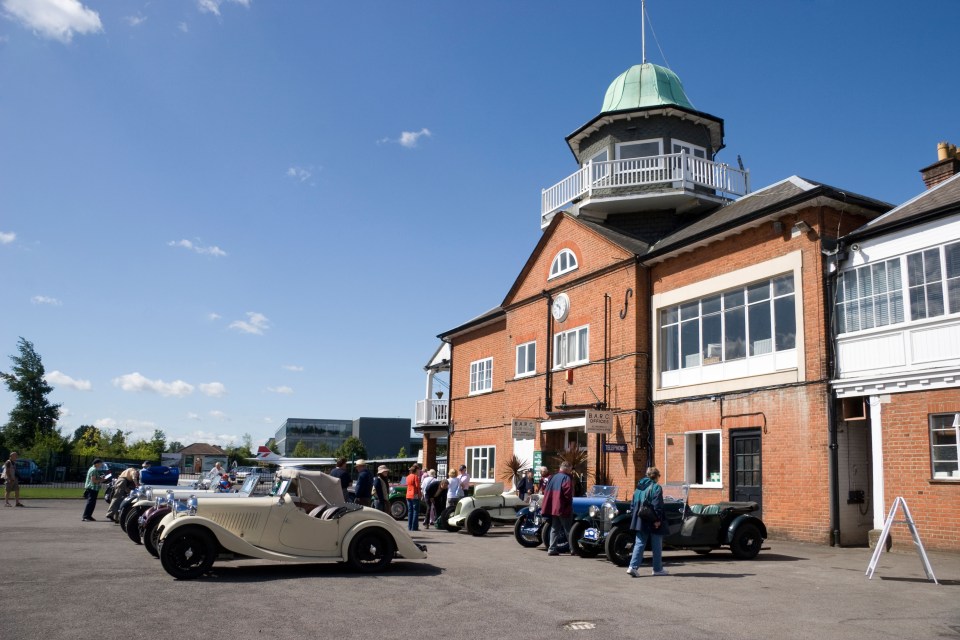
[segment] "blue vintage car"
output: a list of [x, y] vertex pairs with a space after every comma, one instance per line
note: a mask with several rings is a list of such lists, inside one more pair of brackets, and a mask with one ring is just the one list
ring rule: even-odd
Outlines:
[[[542, 544], [549, 545], [550, 526], [549, 518], [541, 515], [540, 510], [540, 502], [543, 497], [538, 494], [532, 494], [530, 506], [520, 511], [514, 528], [515, 540], [524, 547], [533, 548]], [[618, 491], [617, 486], [603, 485], [594, 485], [589, 490], [586, 496], [573, 498], [574, 523], [571, 529], [571, 536], [576, 542], [582, 538], [586, 527], [585, 519], [590, 511], [591, 507], [600, 508], [607, 502], [616, 498]], [[575, 542], [574, 551], [581, 555], [581, 546]]]
[[176, 467], [170, 467], [159, 465], [155, 465], [150, 467], [142, 469], [140, 475], [140, 485], [177, 486], [179, 479], [179, 469]]

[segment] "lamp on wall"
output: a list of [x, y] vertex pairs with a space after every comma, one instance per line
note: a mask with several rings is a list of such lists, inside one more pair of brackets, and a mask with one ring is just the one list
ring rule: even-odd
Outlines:
[[800, 220], [795, 222], [791, 229], [791, 237], [793, 238], [798, 236], [802, 234], [809, 234], [812, 229], [804, 220]]

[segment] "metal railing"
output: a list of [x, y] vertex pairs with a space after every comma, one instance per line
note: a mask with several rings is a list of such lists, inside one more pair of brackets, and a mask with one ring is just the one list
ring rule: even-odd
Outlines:
[[545, 216], [558, 210], [580, 197], [591, 194], [594, 189], [646, 186], [667, 183], [689, 183], [733, 196], [741, 196], [749, 193], [749, 172], [684, 153], [675, 153], [648, 157], [589, 163], [558, 183], [542, 191], [541, 213]]
[[416, 414], [416, 424], [420, 426], [445, 426], [448, 424], [449, 412], [449, 400], [443, 400], [425, 399], [417, 401]]

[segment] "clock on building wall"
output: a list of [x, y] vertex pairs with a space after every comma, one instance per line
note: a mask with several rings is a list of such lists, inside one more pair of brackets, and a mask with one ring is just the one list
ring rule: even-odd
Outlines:
[[560, 293], [554, 300], [552, 306], [552, 314], [556, 321], [562, 322], [567, 318], [570, 307], [570, 302], [568, 296], [564, 293]]

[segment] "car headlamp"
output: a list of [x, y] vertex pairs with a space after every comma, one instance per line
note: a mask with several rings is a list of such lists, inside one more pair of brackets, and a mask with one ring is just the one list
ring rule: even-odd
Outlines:
[[588, 515], [592, 518], [597, 518], [599, 515], [599, 510], [597, 506], [595, 505], [591, 505], [588, 510]]
[[198, 499], [196, 495], [191, 495], [187, 502], [188, 512], [190, 516], [196, 515], [198, 507]]
[[153, 501], [154, 497], [154, 492], [152, 487], [147, 486], [142, 493], [144, 499]]
[[616, 505], [612, 502], [607, 502], [603, 504], [604, 517], [609, 520], [613, 520], [617, 514], [617, 510]]
[[166, 494], [167, 502], [171, 504], [172, 505], [176, 499], [174, 491], [171, 489], [167, 489]]

